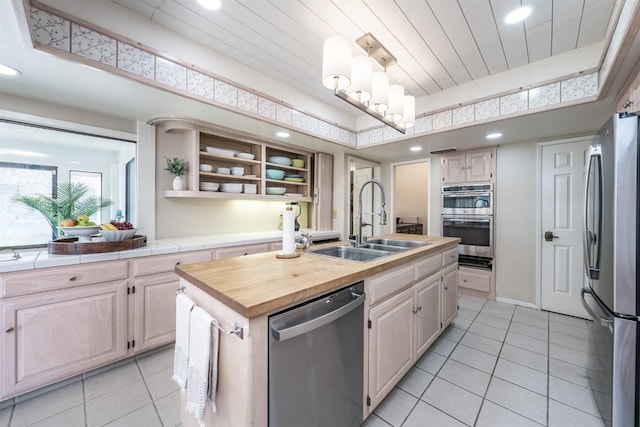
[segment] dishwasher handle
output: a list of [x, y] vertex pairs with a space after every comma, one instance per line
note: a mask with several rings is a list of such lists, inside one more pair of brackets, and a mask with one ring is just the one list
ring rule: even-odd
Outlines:
[[273, 337], [280, 342], [293, 338], [319, 328], [340, 318], [346, 315], [364, 303], [365, 298], [365, 294], [360, 294], [353, 292], [351, 293], [355, 298], [346, 304], [341, 306], [334, 310], [321, 316], [312, 319], [283, 329], [277, 329], [273, 324], [271, 328]]

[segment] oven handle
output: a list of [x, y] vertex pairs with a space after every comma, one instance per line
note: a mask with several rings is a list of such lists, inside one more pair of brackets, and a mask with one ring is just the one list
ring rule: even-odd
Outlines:
[[486, 192], [468, 192], [466, 193], [454, 193], [456, 194], [450, 193], [442, 193], [443, 198], [444, 197], [466, 197], [475, 196], [473, 197], [482, 196], [486, 196], [490, 197], [491, 195], [490, 193]]
[[490, 223], [492, 219], [470, 219], [454, 217], [443, 217], [443, 221], [452, 221], [470, 223]]

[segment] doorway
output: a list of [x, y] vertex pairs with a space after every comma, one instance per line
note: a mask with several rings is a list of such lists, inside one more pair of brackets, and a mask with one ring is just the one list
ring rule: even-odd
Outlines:
[[425, 235], [428, 234], [429, 215], [429, 183], [430, 165], [428, 161], [420, 161], [416, 162], [397, 164], [393, 165], [393, 207], [392, 211], [394, 220], [394, 232], [406, 232]]
[[[348, 235], [356, 235], [357, 231], [357, 216], [360, 191], [364, 183], [370, 179], [380, 179], [380, 164], [355, 157], [348, 157], [349, 175], [349, 180], [348, 184], [349, 192], [349, 210]], [[362, 190], [362, 198], [363, 212], [374, 212], [375, 206], [380, 205], [380, 195], [378, 191], [374, 191], [374, 187], [371, 184]], [[364, 227], [362, 231], [363, 235], [368, 237], [380, 234], [380, 228], [379, 221], [368, 221], [374, 224], [368, 227]]]
[[541, 215], [541, 231], [539, 239], [541, 247], [541, 258], [540, 269], [541, 309], [578, 317], [589, 318], [581, 303], [580, 292], [585, 282], [585, 276], [583, 264], [583, 244], [582, 240], [585, 160], [587, 150], [591, 142], [590, 138], [566, 142], [543, 145], [541, 149], [541, 193], [540, 197]]

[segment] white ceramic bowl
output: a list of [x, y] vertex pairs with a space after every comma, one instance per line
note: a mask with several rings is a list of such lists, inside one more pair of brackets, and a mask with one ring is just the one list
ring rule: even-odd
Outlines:
[[97, 234], [100, 228], [99, 226], [77, 226], [73, 227], [58, 227], [59, 230], [62, 230], [67, 237], [77, 237], [81, 240], [88, 240], [90, 235]]
[[101, 230], [100, 232], [103, 238], [107, 241], [121, 241], [131, 239], [135, 234], [137, 230], [135, 227], [134, 229], [122, 230]]
[[271, 195], [284, 195], [286, 192], [286, 188], [284, 187], [266, 187], [266, 194]]
[[244, 175], [244, 168], [242, 167], [232, 167], [231, 170], [231, 174], [236, 176], [240, 176]]
[[213, 169], [212, 165], [206, 164], [200, 164], [199, 167], [200, 171], [207, 172], [212, 172], [213, 170]]
[[220, 167], [216, 168], [216, 173], [221, 174], [230, 174], [230, 168], [229, 168]]
[[291, 159], [287, 157], [281, 156], [273, 156], [268, 158], [268, 162], [285, 166], [290, 166], [291, 164]]
[[243, 184], [239, 183], [223, 183], [220, 188], [222, 192], [231, 193], [241, 193], [243, 189]]
[[200, 182], [200, 183], [199, 187], [201, 191], [218, 191], [219, 187], [219, 183], [207, 182]]
[[250, 153], [244, 153], [240, 152], [242, 153], [237, 153], [236, 152], [235, 157], [243, 159], [253, 160], [255, 157], [255, 155]]

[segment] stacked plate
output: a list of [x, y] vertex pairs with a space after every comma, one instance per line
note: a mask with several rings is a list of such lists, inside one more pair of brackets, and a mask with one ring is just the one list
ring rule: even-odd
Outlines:
[[244, 153], [240, 152], [242, 153], [235, 153], [235, 157], [243, 159], [253, 160], [255, 157], [255, 155], [250, 153]]
[[205, 151], [212, 154], [227, 156], [233, 157], [236, 153], [235, 151], [227, 149], [224, 149], [212, 147], [205, 147]]
[[239, 183], [225, 183], [221, 184], [221, 191], [227, 193], [241, 193], [243, 190], [243, 184]]
[[266, 187], [266, 194], [269, 195], [284, 195], [286, 192], [286, 188], [284, 187]]
[[304, 182], [304, 179], [299, 175], [287, 175], [284, 177], [284, 181], [295, 182], [300, 182], [298, 183]]

